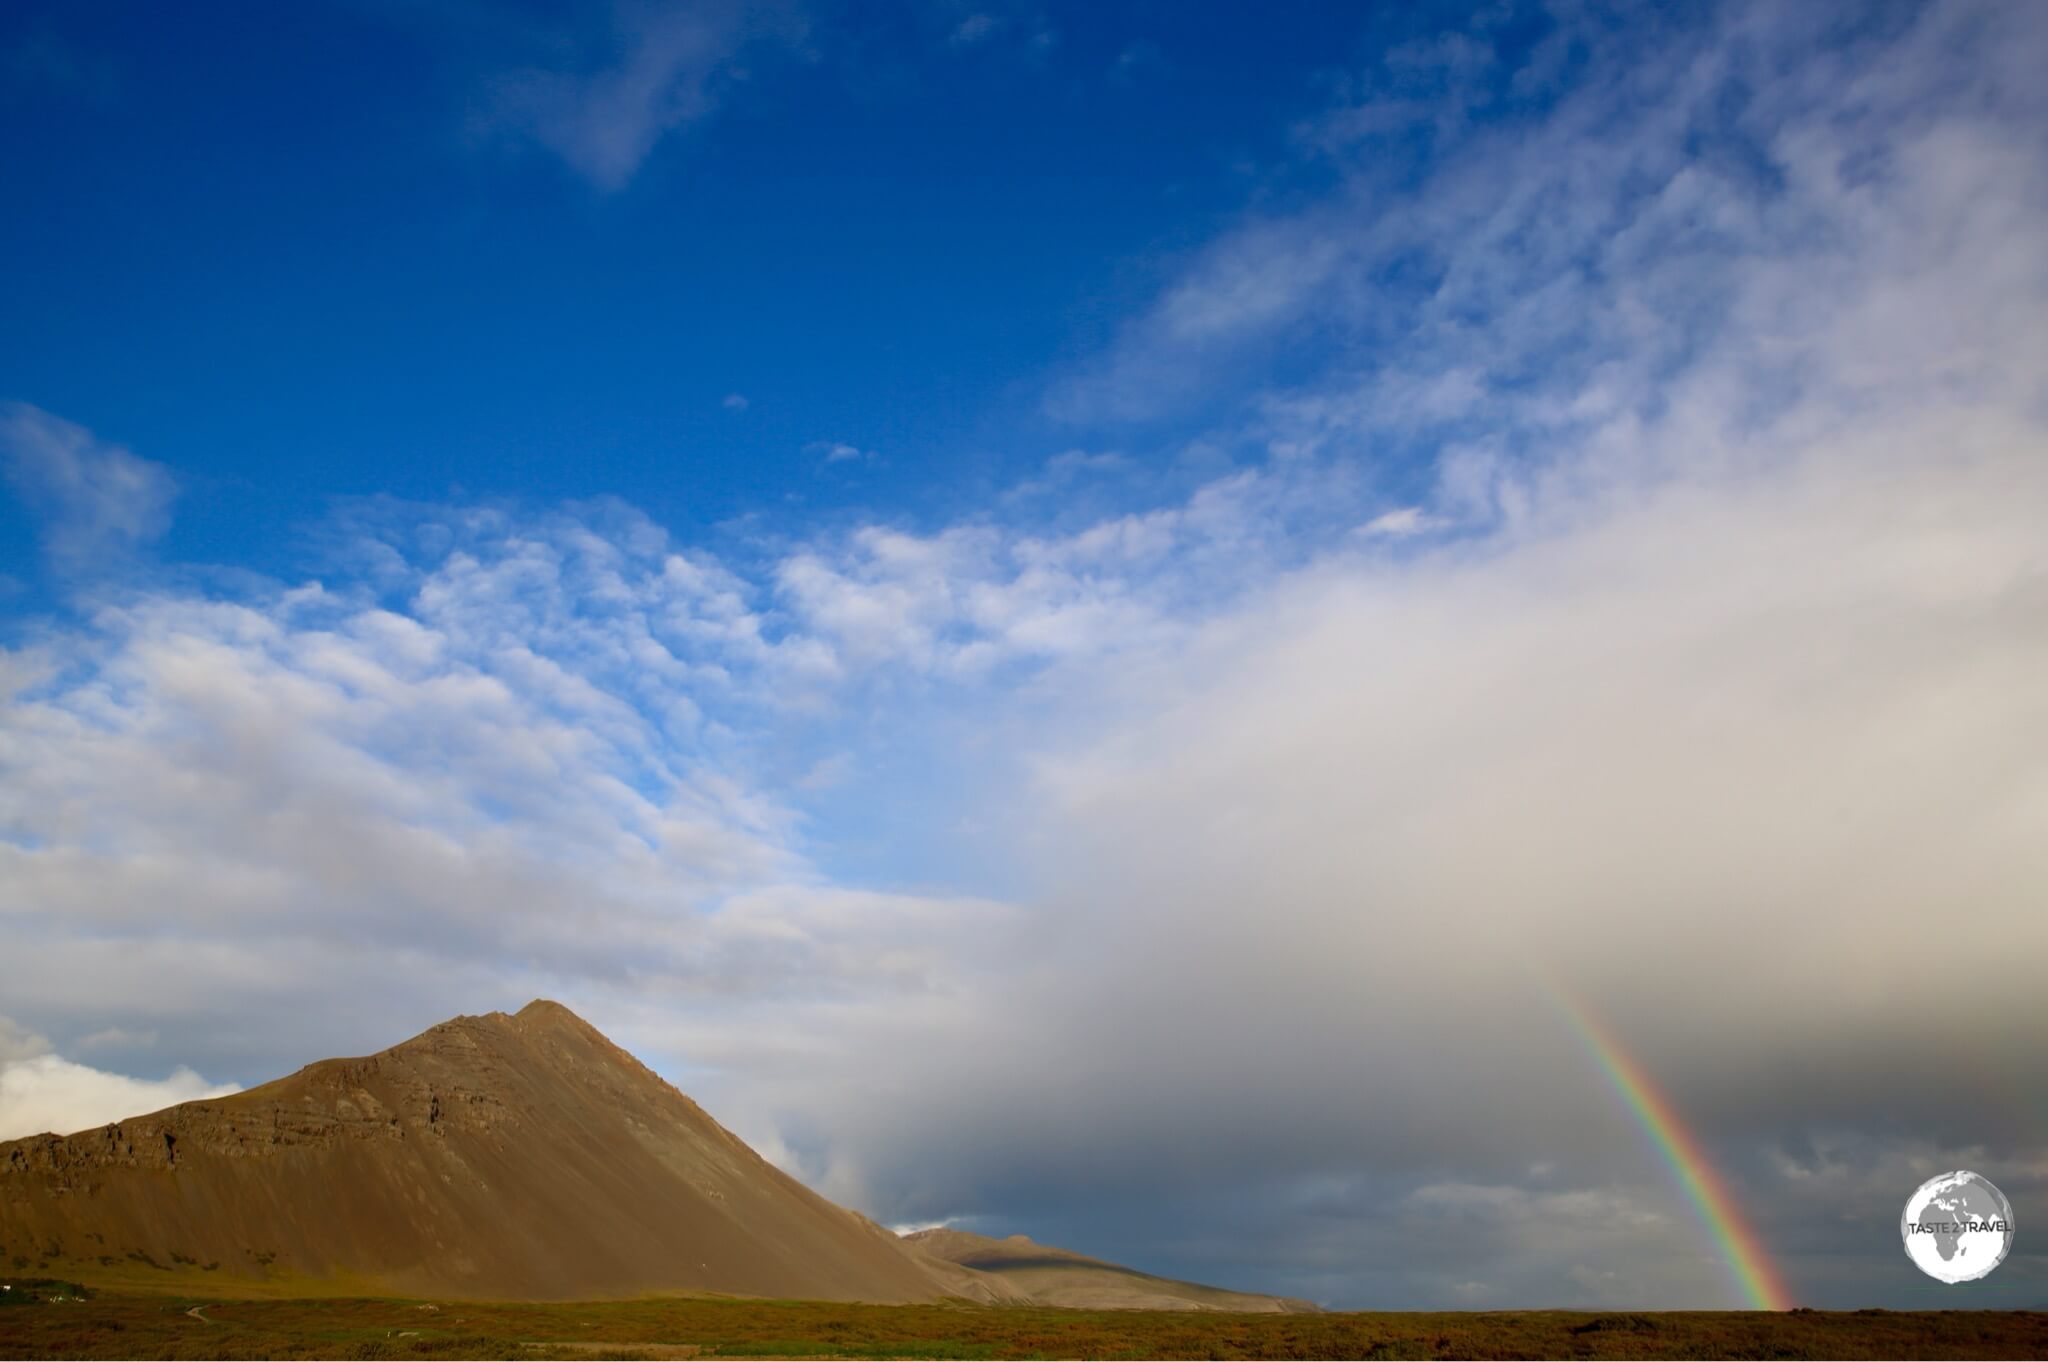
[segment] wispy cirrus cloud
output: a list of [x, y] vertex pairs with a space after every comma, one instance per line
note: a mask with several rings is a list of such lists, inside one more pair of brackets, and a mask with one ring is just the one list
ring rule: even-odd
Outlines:
[[0, 403], [0, 458], [4, 458], [9, 483], [42, 515], [45, 551], [60, 570], [75, 573], [118, 564], [168, 529], [177, 492], [176, 481], [164, 466], [138, 457], [120, 446], [102, 441], [84, 428], [25, 402]]
[[1021, 54], [1028, 60], [1042, 60], [1058, 44], [1058, 33], [1044, 12], [1034, 5], [1003, 0], [973, 4], [944, 0], [931, 8], [933, 16], [943, 27], [947, 46], [958, 52], [992, 49]]
[[[1503, 68], [1492, 26], [1512, 18], [1507, 7], [1475, 20], [1470, 29], [1393, 47], [1348, 83], [1346, 98], [1301, 124], [1303, 164], [1336, 178], [1335, 188], [1288, 212], [1256, 212], [1202, 248], [1107, 350], [1056, 383], [1047, 398], [1053, 413], [1076, 420], [1151, 420], [1231, 396], [1256, 398], [1276, 356], [1329, 373], [1348, 360], [1357, 378], [1351, 399], [1440, 433], [1494, 421], [1486, 395], [1504, 388], [1578, 386], [1581, 400], [1597, 400], [1602, 374], [1644, 382], [1679, 360], [1699, 336], [1726, 322], [1727, 272], [1762, 249], [1789, 255], [1844, 219], [1844, 208], [1890, 170], [1897, 135], [1933, 136], [1973, 89], [2012, 85], [2006, 54], [1968, 76], [1939, 59], [1939, 47], [1993, 21], [1981, 7], [1959, 3], [1910, 26], [1898, 9], [1838, 21], [1817, 11], [1773, 12], [1726, 4], [1692, 19], [1557, 22], [1512, 71]], [[1861, 75], [1875, 52], [1913, 48], [1914, 76], [1890, 87]], [[1858, 138], [1876, 159], [1846, 171], [1808, 162]], [[1790, 71], [1761, 66], [1795, 49], [1802, 55]], [[1796, 193], [1782, 193], [1787, 169], [1803, 177]]]
[[609, 8], [610, 22], [599, 34], [577, 44], [583, 59], [512, 69], [491, 80], [486, 127], [532, 139], [602, 191], [624, 189], [663, 139], [709, 115], [729, 87], [748, 78], [747, 53], [787, 45], [801, 38], [805, 26], [792, 6], [714, 2], [681, 6], [621, 2]]
[[840, 464], [874, 459], [873, 451], [865, 451], [855, 445], [842, 441], [818, 441], [806, 446], [806, 451], [817, 455], [825, 464]]

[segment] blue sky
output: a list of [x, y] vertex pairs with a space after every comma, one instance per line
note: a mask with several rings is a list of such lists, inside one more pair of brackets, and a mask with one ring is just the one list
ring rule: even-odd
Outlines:
[[[544, 994], [568, 1001], [813, 1185], [884, 1220], [1018, 1231], [1162, 1271], [1355, 1306], [1730, 1304], [1713, 1246], [1539, 988], [1534, 963], [1587, 999], [1687, 1114], [1802, 1299], [1839, 1307], [1927, 1300], [1896, 1242], [1897, 1207], [1928, 1172], [1976, 1167], [2028, 1214], [2048, 1196], [2041, 1020], [2045, 588], [2048, 23], [2021, 5], [1290, 7], [1277, 14], [1190, 5], [479, 5], [9, 9], [0, 32], [0, 259], [8, 261], [0, 404], [0, 1135], [91, 1123]], [[2048, 1260], [2024, 1241], [1972, 1304], [2048, 1301]], [[1967, 988], [1928, 1010], [1929, 950], [1968, 922]]]
[[[721, 50], [672, 76], [706, 83], [708, 106], [620, 168], [579, 167], [498, 110], [519, 73], [566, 61], [578, 77], [630, 60], [637, 24], [658, 31], [684, 19], [546, 7], [487, 14], [462, 6], [221, 9], [206, 23], [144, 10], [13, 9], [14, 70], [4, 148], [13, 192], [34, 211], [9, 214], [0, 248], [22, 261], [1, 366], [17, 388], [115, 438], [152, 439], [152, 452], [206, 487], [177, 525], [177, 550], [279, 564], [289, 549], [248, 529], [315, 518], [334, 495], [626, 497], [670, 524], [704, 530], [739, 516], [812, 518], [851, 508], [926, 522], [953, 515], [1093, 432], [1045, 415], [1047, 381], [1150, 289], [1175, 253], [1195, 247], [1256, 195], [1287, 194], [1292, 173], [1270, 170], [1293, 122], [1316, 106], [1340, 59], [1369, 45], [1362, 16], [1306, 8], [1249, 36], [1230, 14], [1178, 7], [980, 14], [972, 10], [715, 16]], [[820, 450], [845, 444], [873, 458], [821, 469]], [[6, 570], [31, 577], [34, 557], [13, 534]], [[659, 121], [659, 113], [625, 110], [617, 122]]]

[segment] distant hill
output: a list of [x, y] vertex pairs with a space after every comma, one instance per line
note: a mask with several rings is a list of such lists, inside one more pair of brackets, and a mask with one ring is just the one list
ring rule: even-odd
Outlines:
[[1034, 1304], [1077, 1308], [1309, 1313], [1319, 1308], [1303, 1300], [1237, 1292], [1155, 1276], [1062, 1249], [1040, 1245], [1021, 1235], [998, 1239], [942, 1228], [910, 1233], [904, 1239], [923, 1253], [992, 1278], [1014, 1289], [1013, 1299]]
[[881, 1227], [827, 1201], [772, 1166], [676, 1090], [563, 1006], [541, 1000], [514, 1014], [459, 1017], [372, 1057], [326, 1061], [239, 1095], [195, 1102], [64, 1138], [48, 1134], [0, 1145], [0, 1264], [92, 1283], [228, 1294], [370, 1292], [508, 1299], [602, 1298], [661, 1292], [705, 1292], [829, 1300], [918, 1301], [978, 1292], [971, 1275], [931, 1263]]

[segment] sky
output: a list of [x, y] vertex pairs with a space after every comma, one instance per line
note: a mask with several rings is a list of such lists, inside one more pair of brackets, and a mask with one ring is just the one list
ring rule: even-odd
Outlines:
[[[1572, 1021], [1593, 1015], [1677, 1111], [1796, 1299], [1821, 1307], [2048, 1304], [2048, 938], [2048, 11], [2029, 3], [1344, 6], [972, 3], [221, 5], [207, 11], [28, 2], [0, 16], [0, 1136], [79, 1128], [391, 1044], [447, 1016], [564, 1000], [812, 1186], [883, 1221], [1023, 1234], [1164, 1273], [1355, 1307], [1723, 1307], [1743, 1303], [1729, 1264]], [[1960, 1288], [1919, 1276], [1898, 1244], [1898, 1209], [1922, 1179], [1959, 1166], [1987, 1174], [2013, 1202], [2020, 1237], [1997, 1274]]]

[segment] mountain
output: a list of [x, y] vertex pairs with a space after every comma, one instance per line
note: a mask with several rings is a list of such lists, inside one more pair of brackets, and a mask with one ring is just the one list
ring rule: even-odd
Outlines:
[[0, 1264], [91, 1283], [223, 1294], [385, 1293], [507, 1299], [569, 1299], [696, 1291], [786, 1298], [917, 1301], [964, 1293], [988, 1300], [1001, 1291], [926, 1258], [881, 1227], [825, 1200], [766, 1162], [688, 1099], [563, 1006], [539, 1000], [518, 1013], [456, 1018], [375, 1056], [319, 1062], [285, 1078], [227, 1098], [198, 1101], [66, 1137], [44, 1135], [0, 1145]]
[[943, 1299], [1132, 1308], [1271, 1310], [1313, 1307], [1158, 1278], [1018, 1238], [1000, 1241], [943, 1229], [903, 1238], [819, 1196], [768, 1163], [690, 1100], [561, 1004], [540, 1000], [517, 1012], [458, 1017], [373, 1056], [317, 1062], [290, 1076], [227, 1098], [200, 1100], [69, 1136], [47, 1134], [0, 1144], [0, 1268], [117, 1289], [226, 1296], [376, 1294], [515, 1300], [598, 1299], [654, 1294], [709, 1293], [792, 1299], [910, 1302]]
[[1076, 1308], [1109, 1309], [1206, 1310], [1242, 1312], [1314, 1312], [1319, 1308], [1304, 1300], [1235, 1292], [1198, 1284], [1162, 1278], [1062, 1249], [1037, 1244], [1021, 1234], [1001, 1240], [941, 1227], [905, 1235], [905, 1240], [927, 1256], [957, 1265], [1012, 1288], [1015, 1294], [1005, 1298], [1025, 1303]]

